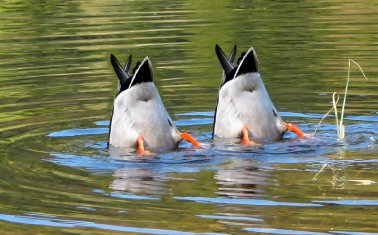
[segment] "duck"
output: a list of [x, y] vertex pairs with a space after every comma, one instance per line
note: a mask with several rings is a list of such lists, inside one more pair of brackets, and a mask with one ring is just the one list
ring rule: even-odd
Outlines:
[[292, 123], [285, 123], [280, 116], [271, 100], [260, 75], [259, 70], [259, 62], [255, 51], [252, 46], [247, 52], [243, 52], [241, 56], [238, 60], [238, 66], [233, 65], [237, 50], [237, 45], [234, 46], [228, 58], [220, 47], [216, 44], [215, 51], [219, 61], [223, 69], [223, 73], [219, 90], [215, 111], [213, 127], [213, 138], [241, 138], [241, 143], [257, 144], [250, 139], [265, 139], [274, 141], [282, 139], [287, 130], [293, 131], [301, 138], [304, 134]]
[[188, 141], [196, 148], [200, 144], [190, 135], [186, 132], [180, 132], [175, 126], [162, 101], [154, 82], [154, 73], [151, 61], [146, 56], [142, 62], [138, 62], [133, 71], [132, 77], [129, 73], [132, 60], [131, 54], [127, 60], [123, 68], [115, 56], [111, 53], [110, 60], [118, 79], [118, 84], [115, 96], [110, 120], [108, 142], [108, 146], [119, 148], [136, 148], [136, 153], [146, 154], [151, 153], [146, 150], [146, 146], [152, 149], [158, 149], [171, 150], [177, 148], [182, 139]]

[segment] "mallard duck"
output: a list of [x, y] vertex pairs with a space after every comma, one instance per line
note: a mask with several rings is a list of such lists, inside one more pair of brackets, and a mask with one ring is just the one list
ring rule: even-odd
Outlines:
[[276, 140], [281, 139], [287, 130], [290, 130], [302, 137], [303, 133], [298, 130], [292, 123], [285, 123], [281, 118], [271, 100], [260, 76], [259, 69], [259, 62], [256, 53], [252, 47], [238, 59], [238, 67], [233, 64], [237, 49], [235, 45], [228, 59], [220, 47], [216, 44], [215, 51], [224, 71], [218, 96], [214, 119], [213, 133], [213, 137], [228, 138], [237, 138], [242, 137], [242, 142], [250, 143], [249, 138]]
[[119, 80], [110, 121], [109, 132], [109, 141], [107, 145], [120, 148], [130, 148], [137, 147], [137, 152], [146, 153], [145, 149], [145, 145], [154, 149], [161, 149], [170, 150], [178, 147], [179, 143], [184, 139], [190, 142], [197, 148], [198, 142], [193, 139], [187, 132], [179, 132], [165, 108], [157, 89], [154, 84], [154, 74], [152, 65], [150, 61], [147, 57], [134, 68], [132, 77], [129, 72], [132, 57], [130, 55], [123, 69], [114, 55], [111, 55], [110, 59]]

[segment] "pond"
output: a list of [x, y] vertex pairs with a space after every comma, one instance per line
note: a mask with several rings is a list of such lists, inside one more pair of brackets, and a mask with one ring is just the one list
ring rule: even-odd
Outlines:
[[[378, 113], [378, 43], [378, 3], [366, 0], [294, 1], [185, 1], [86, 1], [62, 0], [40, 1], [9, 0], [1, 2], [0, 11], [0, 230], [1, 234], [378, 234], [377, 216], [378, 212]], [[340, 94], [339, 114], [348, 74], [348, 60], [352, 59], [360, 65], [369, 80], [365, 79], [358, 68], [352, 66], [345, 110], [345, 140], [337, 140], [334, 111], [330, 113], [321, 123], [314, 137], [299, 139], [292, 133], [286, 133], [283, 140], [276, 142], [265, 141], [257, 146], [245, 146], [236, 142], [217, 142], [212, 139], [214, 109], [223, 70], [214, 51], [216, 43], [228, 54], [234, 45], [238, 45], [238, 55], [253, 46], [259, 59], [261, 75], [270, 97], [284, 121], [291, 121], [306, 133], [313, 134], [320, 120], [332, 107], [333, 92]], [[175, 151], [159, 151], [152, 155], [113, 152], [107, 148], [109, 121], [118, 80], [108, 59], [113, 53], [123, 63], [131, 53], [135, 62], [148, 56], [154, 68], [156, 85], [165, 106], [179, 130], [188, 132], [207, 147], [195, 149], [183, 141]]]

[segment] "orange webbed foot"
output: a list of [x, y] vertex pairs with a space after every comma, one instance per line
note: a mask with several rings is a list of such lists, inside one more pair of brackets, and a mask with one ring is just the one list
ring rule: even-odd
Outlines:
[[186, 132], [185, 132], [181, 133], [182, 140], [183, 139], [189, 142], [196, 148], [200, 146], [200, 147], [204, 147], [204, 144], [200, 143], [197, 142], [191, 135]]
[[252, 141], [250, 141], [249, 136], [249, 130], [247, 126], [245, 125], [244, 125], [241, 130], [243, 137], [240, 141], [240, 143], [247, 145], [259, 145], [259, 144]]
[[138, 144], [138, 148], [134, 151], [137, 153], [142, 154], [140, 155], [147, 154], [147, 155], [150, 154], [152, 153], [150, 152], [146, 150], [145, 151], [144, 144], [144, 139], [142, 135], [139, 135], [136, 140]]
[[296, 127], [293, 123], [289, 122], [287, 123], [286, 124], [286, 128], [290, 131], [294, 132], [295, 133], [296, 133], [301, 139], [303, 136], [308, 137], [308, 135], [306, 135]]

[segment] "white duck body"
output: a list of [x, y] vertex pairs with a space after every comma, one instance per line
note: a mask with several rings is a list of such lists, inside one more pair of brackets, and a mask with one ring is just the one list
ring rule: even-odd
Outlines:
[[[236, 52], [236, 45], [230, 56], [230, 61], [224, 56], [224, 52], [217, 48], [217, 54], [225, 70], [218, 96], [216, 111], [214, 121], [214, 137], [227, 138], [237, 138], [242, 136], [241, 129], [246, 125], [249, 130], [249, 136], [253, 138], [274, 140], [281, 139], [287, 130], [286, 123], [282, 120], [272, 102], [258, 72], [258, 63], [257, 56], [251, 47], [237, 68], [232, 64], [234, 55]], [[228, 61], [225, 62], [224, 58]]]
[[[121, 90], [114, 100], [113, 111], [110, 125], [109, 136], [109, 145], [114, 147], [123, 148], [132, 148], [137, 146], [136, 140], [140, 134], [143, 136], [145, 144], [150, 148], [165, 149], [167, 150], [176, 148], [182, 139], [179, 132], [173, 123], [163, 104], [156, 87], [153, 82], [153, 70], [150, 62], [147, 57], [141, 64], [139, 68], [132, 78], [129, 86], [126, 90]], [[118, 67], [117, 75], [121, 72]], [[121, 85], [122, 87], [122, 80], [120, 77]], [[139, 77], [143, 74], [143, 78]]]
[[259, 73], [248, 73], [239, 76], [228, 82], [220, 89], [219, 93], [214, 132], [215, 136], [223, 138], [234, 138], [241, 137], [241, 130], [244, 125], [247, 125], [251, 137], [262, 139], [269, 139], [274, 140], [282, 138], [286, 130], [285, 124], [280, 117], [276, 109], [271, 101], [262, 81]]
[[172, 149], [177, 147], [181, 140], [180, 134], [174, 125], [163, 104], [154, 83], [142, 83], [137, 85], [136, 85], [118, 95], [114, 102], [114, 110], [111, 127], [111, 131], [109, 141], [112, 146], [119, 147], [136, 147], [136, 138], [141, 134], [144, 138], [145, 144], [152, 148]]

